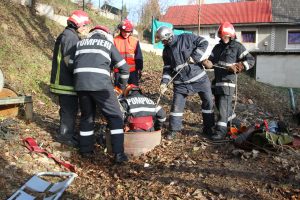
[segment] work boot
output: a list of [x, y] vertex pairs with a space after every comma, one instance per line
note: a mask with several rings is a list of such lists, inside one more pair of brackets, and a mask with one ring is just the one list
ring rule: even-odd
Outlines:
[[106, 138], [104, 134], [100, 133], [101, 134], [97, 134], [96, 137], [96, 142], [101, 146], [104, 148], [106, 148]]
[[221, 140], [224, 140], [226, 136], [226, 134], [221, 133], [217, 133], [215, 134], [210, 138], [215, 141]]
[[116, 154], [115, 155], [115, 163], [120, 164], [128, 161], [128, 158], [125, 153], [118, 153]]
[[74, 148], [78, 148], [79, 147], [79, 143], [77, 138], [74, 136], [67, 134], [61, 134], [57, 136], [57, 141], [60, 142], [61, 142], [61, 143]]
[[211, 139], [211, 138], [214, 134], [213, 128], [205, 128], [205, 127], [201, 130], [203, 131], [198, 134], [198, 135], [202, 137], [207, 139]]
[[167, 140], [171, 140], [175, 139], [177, 135], [177, 131], [168, 131], [165, 137]]
[[96, 154], [92, 151], [93, 152], [80, 152], [81, 157], [87, 159], [93, 159], [95, 155]]
[[227, 125], [228, 127], [233, 126], [237, 127], [237, 128], [241, 127], [241, 123], [242, 123], [239, 119], [235, 118], [233, 119], [227, 123]]

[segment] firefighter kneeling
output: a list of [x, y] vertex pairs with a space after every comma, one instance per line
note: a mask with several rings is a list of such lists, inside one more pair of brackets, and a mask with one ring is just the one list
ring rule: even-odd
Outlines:
[[149, 132], [154, 131], [161, 130], [162, 126], [166, 119], [166, 114], [162, 107], [155, 104], [153, 100], [150, 99], [143, 95], [139, 87], [135, 85], [131, 84], [126, 87], [123, 95], [124, 99], [120, 101], [125, 111], [125, 123], [127, 132]]

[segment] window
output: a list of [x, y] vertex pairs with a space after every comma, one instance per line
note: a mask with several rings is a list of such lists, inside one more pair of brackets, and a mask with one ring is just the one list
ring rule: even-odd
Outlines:
[[286, 32], [286, 49], [300, 49], [300, 29], [287, 29]]
[[254, 31], [243, 31], [241, 32], [242, 42], [245, 43], [256, 43], [256, 32]]
[[300, 30], [289, 30], [288, 33], [288, 43], [289, 45], [294, 44], [300, 44]]
[[209, 33], [210, 38], [215, 39], [216, 35], [216, 33]]

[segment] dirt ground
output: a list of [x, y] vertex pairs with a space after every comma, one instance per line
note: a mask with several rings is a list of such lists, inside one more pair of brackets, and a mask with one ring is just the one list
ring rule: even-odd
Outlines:
[[[41, 154], [31, 154], [24, 146], [22, 139], [30, 136], [36, 139], [40, 146], [52, 153], [58, 158], [68, 161], [76, 166], [78, 176], [64, 194], [62, 199], [88, 199], [205, 199], [293, 199], [300, 199], [300, 165], [299, 161], [300, 155], [298, 151], [285, 148], [274, 150], [268, 150], [254, 147], [246, 149], [241, 149], [230, 143], [213, 144], [200, 136], [202, 120], [200, 113], [200, 99], [196, 96], [188, 97], [184, 118], [184, 128], [180, 137], [172, 141], [162, 140], [161, 144], [152, 151], [139, 157], [133, 158], [126, 165], [115, 165], [110, 158], [99, 145], [93, 160], [81, 158], [76, 149], [61, 144], [54, 139], [59, 124], [58, 109], [56, 105], [49, 108], [44, 102], [34, 101], [34, 121], [28, 124], [23, 120], [22, 111], [19, 118], [1, 120], [0, 125], [0, 143], [1, 147], [0, 154], [0, 198], [5, 199], [10, 196], [35, 173], [45, 171], [68, 171], [63, 167], [57, 164], [51, 159]], [[240, 79], [236, 112], [240, 120], [248, 126], [265, 119], [274, 120], [280, 119], [289, 122], [291, 132], [299, 134], [299, 126], [292, 121], [292, 116], [289, 110], [288, 97], [268, 86], [260, 85], [246, 76], [241, 76]], [[158, 91], [160, 72], [148, 72], [143, 75], [142, 88], [145, 93], [155, 101], [158, 97]], [[172, 92], [168, 92], [162, 99], [160, 104], [169, 112], [171, 102]]]

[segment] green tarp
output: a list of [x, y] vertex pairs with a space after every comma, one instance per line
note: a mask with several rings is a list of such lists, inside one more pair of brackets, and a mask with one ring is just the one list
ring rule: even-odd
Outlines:
[[[166, 26], [173, 29], [173, 25], [171, 23], [163, 22], [159, 21], [154, 19], [153, 21], [152, 19], [152, 43], [154, 47], [154, 48], [159, 49], [163, 49], [163, 44], [161, 42], [157, 43], [155, 43], [155, 34], [158, 28], [162, 26]], [[190, 31], [188, 31], [175, 29], [173, 31], [175, 35], [179, 35], [183, 33], [193, 33]]]

